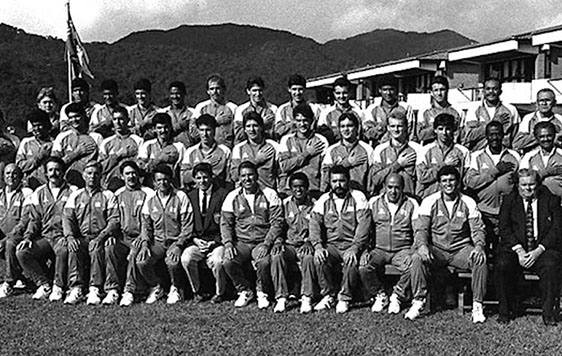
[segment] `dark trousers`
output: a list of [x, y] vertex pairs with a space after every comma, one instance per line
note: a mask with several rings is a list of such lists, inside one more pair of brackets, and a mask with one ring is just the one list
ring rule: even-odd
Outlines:
[[[16, 252], [17, 259], [22, 267], [25, 275], [33, 281], [38, 286], [45, 285], [49, 285], [51, 281], [53, 272], [55, 265], [55, 254], [50, 241], [44, 238], [33, 241], [31, 247]], [[61, 275], [65, 273], [60, 271], [57, 273]], [[51, 267], [47, 266], [49, 261], [51, 263]], [[62, 282], [57, 285], [61, 286]], [[58, 266], [60, 269], [60, 264]]]
[[17, 280], [22, 278], [22, 269], [17, 259], [16, 254], [16, 247], [22, 239], [6, 238], [0, 241], [0, 258], [4, 258], [6, 263], [6, 267], [5, 280], [8, 284], [13, 285]]
[[[521, 275], [524, 269], [520, 266], [517, 254], [512, 251], [500, 251], [496, 257], [495, 271], [496, 279], [496, 284], [499, 302], [499, 314], [507, 316], [517, 310], [516, 299], [517, 287], [522, 278]], [[529, 270], [538, 274], [540, 279], [539, 283], [542, 305], [542, 313], [544, 317], [555, 317], [555, 304], [556, 298], [559, 292], [560, 268], [561, 256], [560, 252], [552, 250], [547, 250], [539, 257], [535, 263]]]

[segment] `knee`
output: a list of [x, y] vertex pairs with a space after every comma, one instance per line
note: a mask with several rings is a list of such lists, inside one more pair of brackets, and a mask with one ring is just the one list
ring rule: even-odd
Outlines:
[[182, 254], [180, 259], [181, 263], [183, 266], [187, 266], [193, 263], [194, 263], [193, 254], [194, 256], [192, 246], [184, 250]]
[[254, 260], [254, 263], [257, 269], [264, 269], [270, 267], [272, 260], [271, 256], [267, 255], [267, 256], [257, 259]]

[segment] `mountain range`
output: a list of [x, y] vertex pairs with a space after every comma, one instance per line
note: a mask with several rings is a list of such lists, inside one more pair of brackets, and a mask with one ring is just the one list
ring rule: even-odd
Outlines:
[[[227, 81], [229, 99], [238, 103], [247, 101], [244, 86], [249, 75], [261, 75], [266, 83], [266, 98], [277, 104], [287, 101], [286, 82], [291, 73], [299, 73], [308, 78], [386, 61], [470, 44], [476, 42], [453, 31], [445, 30], [429, 33], [406, 32], [390, 29], [377, 30], [342, 40], [334, 40], [321, 44], [311, 39], [284, 31], [247, 25], [228, 24], [216, 25], [185, 25], [169, 30], [150, 30], [133, 33], [113, 43], [95, 42], [85, 44], [95, 77], [93, 82], [92, 99], [100, 103], [99, 85], [103, 79], [114, 78], [120, 84], [120, 99], [130, 105], [133, 101], [132, 86], [137, 79], [145, 77], [152, 81], [154, 102], [161, 106], [167, 105], [167, 85], [176, 79], [186, 82], [189, 106], [193, 106], [198, 102], [205, 99], [205, 78], [211, 73], [220, 72]], [[41, 86], [54, 86], [61, 102], [66, 102], [66, 64], [64, 60], [64, 40], [30, 34], [6, 24], [0, 24], [0, 101], [0, 108], [6, 115], [7, 121], [19, 127], [24, 127], [25, 115], [35, 103], [35, 96]]]

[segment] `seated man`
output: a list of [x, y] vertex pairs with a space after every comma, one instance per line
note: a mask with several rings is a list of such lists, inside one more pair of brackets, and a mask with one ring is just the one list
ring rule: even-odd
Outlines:
[[481, 215], [474, 200], [460, 192], [461, 180], [460, 174], [454, 166], [445, 166], [440, 168], [437, 174], [440, 190], [424, 199], [421, 203], [414, 244], [418, 251], [412, 258], [412, 270], [422, 271], [420, 278], [420, 297], [425, 297], [427, 293], [426, 279], [427, 273], [427, 265], [431, 264], [436, 268], [443, 268], [449, 266], [464, 269], [472, 269], [472, 282], [473, 300], [472, 323], [482, 323], [486, 320], [483, 310], [483, 302], [486, 292], [488, 270], [485, 251], [486, 239]]
[[[348, 311], [350, 302], [353, 296], [352, 292], [359, 278], [359, 258], [367, 246], [370, 223], [368, 202], [363, 192], [350, 188], [350, 175], [348, 169], [337, 164], [329, 169], [330, 190], [322, 195], [314, 206], [310, 220], [310, 240], [315, 249], [314, 258], [323, 299], [313, 308], [318, 311], [330, 309], [333, 305], [337, 294], [338, 302], [336, 306], [336, 313], [344, 313]], [[335, 275], [341, 270], [343, 275], [339, 294], [335, 281]], [[312, 276], [306, 276], [302, 279], [312, 280]]]
[[506, 197], [501, 207], [499, 219], [501, 240], [496, 258], [495, 271], [499, 301], [499, 312], [498, 323], [508, 323], [516, 314], [517, 309], [516, 298], [516, 291], [521, 272], [525, 270], [533, 271], [539, 274], [542, 305], [542, 314], [544, 325], [553, 326], [557, 324], [558, 308], [557, 301], [559, 294], [561, 251], [561, 228], [562, 214], [559, 197], [553, 195], [546, 189], [540, 185], [540, 178], [536, 171], [528, 169], [523, 169], [518, 172], [518, 189]]
[[[18, 244], [16, 255], [24, 272], [38, 287], [34, 299], [44, 299], [46, 294], [51, 301], [61, 301], [64, 296], [64, 289], [67, 285], [68, 265], [68, 251], [64, 236], [62, 218], [65, 205], [69, 197], [77, 188], [66, 183], [64, 179], [64, 163], [60, 157], [49, 157], [45, 163], [45, 169], [48, 181], [45, 185], [40, 186], [30, 197], [30, 220], [23, 236], [23, 240]], [[54, 268], [54, 281], [51, 287], [48, 261]]]
[[251, 284], [245, 271], [249, 269], [251, 264], [255, 267], [257, 276], [256, 286], [258, 309], [266, 309], [270, 306], [268, 293], [272, 284], [277, 302], [274, 309], [275, 312], [284, 312], [288, 295], [287, 283], [282, 267], [285, 263], [285, 250], [282, 237], [283, 219], [283, 208], [281, 199], [273, 189], [261, 185], [258, 181], [258, 170], [252, 162], [244, 161], [239, 166], [240, 187], [230, 192], [223, 203], [221, 214], [221, 232], [224, 249], [223, 263], [227, 274], [232, 281], [239, 295], [234, 307], [245, 307], [254, 297]]
[[[399, 314], [401, 307], [401, 303], [406, 300], [406, 293], [410, 289], [411, 247], [413, 243], [414, 225], [417, 218], [419, 206], [415, 199], [408, 197], [404, 195], [404, 178], [397, 173], [392, 173], [387, 176], [385, 183], [385, 193], [370, 199], [369, 205], [372, 221], [371, 227], [374, 233], [373, 249], [366, 253], [359, 270], [362, 281], [370, 296], [376, 298], [371, 308], [372, 312], [380, 312], [388, 306], [388, 314]], [[380, 280], [384, 277], [385, 267], [388, 263], [400, 269], [401, 276], [394, 288], [389, 300]], [[419, 304], [416, 318], [423, 307], [424, 298], [414, 292], [414, 302]]]
[[203, 291], [199, 274], [199, 262], [205, 261], [213, 273], [215, 280], [215, 293], [211, 300], [214, 304], [222, 302], [226, 291], [227, 276], [221, 263], [224, 249], [221, 243], [220, 226], [220, 211], [227, 193], [225, 189], [213, 182], [213, 170], [211, 164], [203, 162], [196, 164], [192, 171], [196, 189], [189, 192], [188, 196], [194, 209], [193, 218], [194, 222], [193, 233], [193, 244], [184, 250], [181, 257], [181, 263], [187, 275], [193, 293], [194, 301], [200, 302], [208, 298]]
[[171, 169], [168, 165], [162, 164], [155, 167], [153, 171], [155, 194], [146, 197], [142, 210], [141, 245], [136, 255], [129, 257], [135, 260], [136, 268], [147, 284], [150, 289], [146, 304], [153, 304], [163, 296], [162, 277], [155, 274], [155, 265], [164, 259], [171, 281], [171, 285], [167, 299], [167, 304], [175, 304], [183, 299], [183, 271], [180, 261], [181, 255], [187, 244], [191, 240], [193, 231], [193, 209], [188, 197], [184, 192], [175, 188], [172, 184], [173, 174]]

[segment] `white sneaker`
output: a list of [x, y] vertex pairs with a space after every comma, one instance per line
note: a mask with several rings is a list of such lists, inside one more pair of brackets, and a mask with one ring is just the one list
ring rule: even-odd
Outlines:
[[239, 293], [239, 296], [235, 302], [234, 306], [237, 307], [244, 307], [248, 305], [250, 301], [254, 298], [254, 294], [253, 291], [249, 290], [247, 291], [243, 291]]
[[115, 289], [111, 289], [107, 294], [105, 298], [103, 299], [102, 304], [105, 305], [112, 305], [116, 304], [119, 299], [119, 294], [117, 290]]
[[410, 320], [414, 320], [419, 317], [424, 308], [425, 304], [425, 299], [421, 299], [423, 300], [413, 300], [410, 308], [404, 317]]
[[89, 293], [87, 295], [86, 305], [99, 305], [101, 302], [101, 298], [99, 288], [91, 286], [89, 289]]
[[472, 321], [474, 324], [479, 323], [484, 323], [486, 319], [485, 314], [484, 316], [483, 306], [481, 302], [478, 302], [474, 301], [473, 303], [472, 316]]
[[66, 298], [64, 301], [64, 304], [70, 304], [72, 305], [77, 304], [83, 300], [84, 296], [81, 288], [79, 287], [75, 287], [71, 289]]
[[315, 311], [321, 311], [330, 309], [333, 307], [334, 301], [333, 297], [329, 296], [325, 296], [314, 308]]
[[134, 297], [133, 293], [127, 291], [122, 294], [122, 297], [119, 305], [123, 307], [127, 307], [132, 305], [134, 302]]
[[0, 285], [0, 298], [5, 298], [9, 296], [13, 295], [14, 292], [12, 287], [9, 283], [5, 282]]
[[179, 290], [176, 286], [171, 286], [167, 298], [167, 304], [175, 304], [183, 299], [182, 296], [181, 292]]
[[21, 280], [17, 280], [13, 287], [15, 289], [23, 289], [27, 288], [27, 285]]
[[259, 291], [257, 293], [257, 300], [258, 308], [261, 309], [267, 309], [270, 305], [270, 303], [268, 299], [268, 295], [266, 293]]
[[301, 298], [301, 302], [300, 313], [305, 314], [312, 312], [312, 298], [307, 296], [302, 296]]
[[63, 289], [60, 287], [56, 285], [53, 285], [51, 295], [50, 293], [49, 300], [52, 302], [59, 301], [63, 299], [64, 295]]
[[371, 311], [377, 313], [382, 312], [384, 308], [388, 306], [389, 302], [388, 297], [385, 292], [379, 292], [375, 298], [375, 301], [372, 306]]
[[336, 306], [336, 313], [344, 313], [348, 312], [349, 308], [349, 302], [339, 300]]
[[282, 297], [280, 298], [278, 298], [276, 304], [274, 308], [274, 313], [281, 313], [285, 312], [286, 308], [286, 305], [287, 299]]
[[401, 305], [400, 300], [397, 294], [393, 293], [390, 298], [390, 302], [388, 308], [388, 313], [391, 314], [396, 314], [400, 313]]
[[51, 292], [51, 288], [48, 284], [44, 284], [44, 285], [39, 286], [34, 294], [33, 293], [32, 299], [39, 300], [43, 299], [47, 299], [50, 296]]
[[160, 285], [157, 285], [149, 290], [149, 294], [145, 302], [147, 304], [152, 304], [159, 300], [164, 294], [164, 292]]

